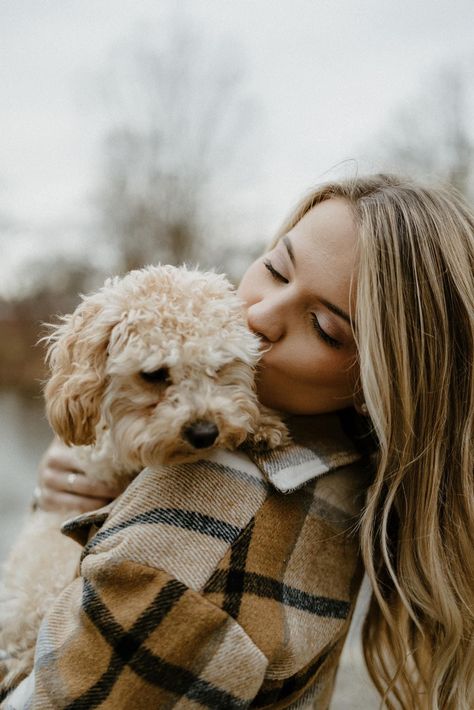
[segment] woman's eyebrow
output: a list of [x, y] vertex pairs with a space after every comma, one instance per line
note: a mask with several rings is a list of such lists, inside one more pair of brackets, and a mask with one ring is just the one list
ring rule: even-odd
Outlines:
[[[328, 301], [324, 299], [320, 298], [320, 302], [324, 305], [336, 315], [344, 319], [347, 323], [351, 324], [351, 320], [348, 314], [343, 310], [337, 306]], [[353, 320], [353, 325], [356, 330], [356, 325]]]
[[[334, 304], [324, 299], [320, 298], [318, 300], [336, 315], [344, 319], [347, 323], [351, 324], [351, 320], [349, 315], [342, 309]], [[293, 248], [289, 237], [286, 235], [282, 237], [282, 241], [286, 248], [290, 259], [293, 265], [296, 266], [295, 258]], [[356, 325], [354, 321], [353, 326], [356, 330]]]

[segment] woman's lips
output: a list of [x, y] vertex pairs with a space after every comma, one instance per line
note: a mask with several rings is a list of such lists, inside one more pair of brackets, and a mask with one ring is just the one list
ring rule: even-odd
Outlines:
[[262, 346], [260, 350], [259, 365], [262, 369], [268, 370], [272, 365], [271, 360], [271, 345], [264, 347]]
[[260, 346], [260, 362], [264, 362], [268, 359], [268, 355], [270, 352], [272, 348], [272, 344], [267, 342], [268, 343], [261, 343]]
[[270, 340], [263, 335], [263, 334], [259, 332], [255, 332], [254, 334], [259, 338], [260, 345], [260, 349], [266, 349], [270, 348], [272, 344]]

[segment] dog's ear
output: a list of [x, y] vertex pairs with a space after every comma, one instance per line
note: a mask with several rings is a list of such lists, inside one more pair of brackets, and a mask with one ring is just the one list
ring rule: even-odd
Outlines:
[[82, 445], [95, 443], [95, 429], [100, 417], [100, 406], [106, 382], [105, 369], [109, 339], [112, 329], [119, 319], [113, 308], [105, 309], [107, 299], [102, 291], [89, 297], [85, 297], [73, 314], [62, 317], [60, 325], [52, 326], [52, 332], [46, 339], [48, 343], [47, 361], [52, 373], [44, 389], [47, 419], [55, 432], [66, 444]]

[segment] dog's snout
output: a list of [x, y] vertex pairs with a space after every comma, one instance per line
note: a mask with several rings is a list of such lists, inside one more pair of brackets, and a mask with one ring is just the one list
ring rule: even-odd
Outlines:
[[219, 431], [217, 427], [214, 423], [206, 421], [196, 421], [184, 428], [183, 433], [184, 437], [194, 448], [199, 449], [207, 448], [213, 444], [218, 437]]

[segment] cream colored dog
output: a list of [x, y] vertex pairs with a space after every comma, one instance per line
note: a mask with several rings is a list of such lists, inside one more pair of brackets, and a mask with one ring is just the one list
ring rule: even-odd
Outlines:
[[[107, 281], [100, 291], [85, 298], [73, 314], [65, 316], [48, 338], [51, 375], [45, 389], [47, 416], [54, 431], [66, 444], [75, 446], [87, 476], [118, 483], [123, 489], [142, 468], [197, 460], [216, 447], [235, 448], [246, 441], [271, 448], [287, 443], [287, 429], [275, 413], [258, 405], [253, 378], [260, 355], [259, 339], [247, 328], [242, 306], [229, 283], [222, 275], [166, 266], [151, 266]], [[13, 687], [31, 670], [37, 633], [41, 620], [57, 594], [76, 576], [81, 548], [58, 532], [61, 523], [72, 514], [62, 515], [38, 510], [32, 514], [6, 564], [0, 610], [1, 688]]]

